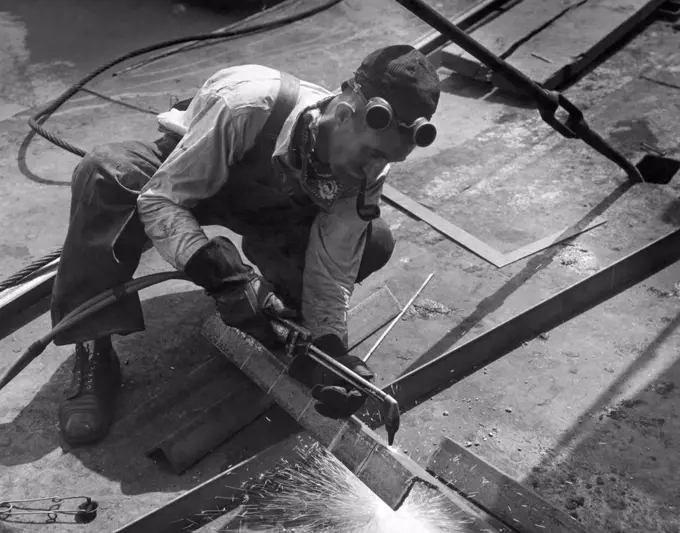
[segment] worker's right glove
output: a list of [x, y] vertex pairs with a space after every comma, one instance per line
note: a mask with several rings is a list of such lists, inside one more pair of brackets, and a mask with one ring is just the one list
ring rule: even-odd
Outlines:
[[192, 256], [184, 270], [188, 277], [195, 283], [205, 289], [207, 293], [215, 299], [217, 308], [224, 323], [251, 335], [267, 346], [271, 346], [280, 340], [279, 336], [266, 315], [270, 313], [285, 318], [293, 318], [297, 316], [296, 312], [288, 307], [274, 294], [272, 286], [260, 276], [248, 265], [244, 264], [236, 247], [230, 240], [224, 237], [216, 237]]
[[[347, 418], [351, 416], [364, 406], [367, 398], [365, 394], [358, 390], [345, 380], [326, 368], [318, 364], [313, 368], [311, 379], [314, 385], [312, 389], [312, 397], [319, 402], [315, 407], [320, 414], [332, 418]], [[334, 335], [324, 335], [316, 340], [313, 344], [319, 349], [361, 377], [370, 382], [375, 378], [375, 374], [360, 358], [348, 354], [343, 342], [340, 338]]]

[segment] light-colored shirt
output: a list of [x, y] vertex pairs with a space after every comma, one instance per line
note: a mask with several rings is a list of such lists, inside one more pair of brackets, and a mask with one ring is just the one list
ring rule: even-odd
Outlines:
[[[189, 260], [209, 240], [190, 210], [200, 201], [216, 194], [228, 180], [230, 167], [239, 161], [254, 144], [272, 109], [280, 86], [279, 70], [257, 65], [244, 65], [220, 70], [205, 82], [186, 111], [171, 110], [158, 116], [159, 129], [176, 133], [181, 139], [177, 146], [143, 189], [137, 203], [139, 216], [147, 234], [162, 257], [177, 269], [182, 270]], [[329, 209], [319, 211], [312, 225], [305, 260], [302, 289], [302, 321], [315, 338], [327, 334], [336, 334], [347, 343], [347, 312], [364, 249], [367, 224], [356, 214], [356, 197], [338, 199]], [[290, 145], [293, 128], [302, 110], [332, 93], [317, 85], [301, 80], [298, 101], [292, 113], [285, 122], [277, 140], [273, 158], [285, 160]], [[382, 185], [389, 170], [389, 165], [369, 178], [366, 203], [378, 204], [382, 192]], [[299, 173], [289, 165], [281, 164], [281, 168], [299, 178]]]

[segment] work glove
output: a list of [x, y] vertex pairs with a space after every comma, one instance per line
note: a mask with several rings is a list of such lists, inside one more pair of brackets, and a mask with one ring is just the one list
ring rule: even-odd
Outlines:
[[224, 323], [229, 326], [234, 327], [252, 336], [267, 346], [274, 345], [282, 340], [280, 331], [272, 326], [269, 316], [273, 315], [285, 318], [295, 318], [298, 314], [274, 294], [272, 285], [257, 274], [253, 268], [243, 262], [236, 246], [227, 237], [216, 237], [192, 256], [183, 270], [192, 281], [206, 290], [207, 294], [215, 299], [217, 309]]
[[[311, 380], [313, 384], [312, 397], [319, 402], [315, 407], [320, 414], [332, 418], [347, 418], [351, 416], [364, 406], [367, 398], [365, 394], [331, 371], [320, 365], [315, 363], [311, 373]], [[375, 374], [360, 358], [348, 354], [343, 341], [335, 335], [325, 335], [316, 340], [313, 344], [322, 351], [369, 382], [374, 380]]]

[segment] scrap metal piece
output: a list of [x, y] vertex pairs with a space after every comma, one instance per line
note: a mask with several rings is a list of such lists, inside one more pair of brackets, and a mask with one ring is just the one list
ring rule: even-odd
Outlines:
[[589, 231], [606, 223], [606, 219], [598, 217], [586, 224], [587, 219], [562, 230], [556, 232], [515, 250], [505, 254], [499, 267], [504, 267], [544, 250], [554, 245], [570, 239], [578, 235]]
[[203, 411], [200, 415], [189, 420], [174, 432], [166, 436], [145, 454], [151, 458], [162, 456], [166, 458], [177, 474], [181, 474], [198, 461], [256, 419], [273, 404], [271, 399], [262, 394], [261, 390], [251, 383], [247, 383], [245, 387], [230, 391]]
[[503, 254], [494, 248], [473, 235], [465, 231], [405, 194], [386, 183], [383, 187], [383, 197], [392, 203], [428, 224], [464, 248], [498, 268], [503, 265]]
[[511, 252], [503, 253], [471, 234], [458, 227], [438, 214], [386, 183], [383, 189], [384, 198], [432, 227], [467, 250], [496, 267], [501, 268], [534, 254], [553, 245], [595, 228], [605, 223], [606, 219], [598, 218], [586, 225], [576, 224], [545, 237]]

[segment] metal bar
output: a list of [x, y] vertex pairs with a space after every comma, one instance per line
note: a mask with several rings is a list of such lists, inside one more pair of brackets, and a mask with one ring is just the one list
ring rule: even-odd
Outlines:
[[[384, 388], [385, 392], [393, 396], [405, 412], [481, 368], [509, 353], [525, 342], [544, 332], [554, 328], [611, 298], [680, 260], [680, 228], [672, 232], [582, 280], [466, 343], [443, 354], [393, 381]], [[378, 416], [380, 406], [369, 399], [359, 418], [374, 428], [383, 423]]]
[[443, 437], [438, 448], [428, 462], [427, 471], [467, 498], [472, 499], [501, 521], [511, 525], [515, 533], [589, 533], [578, 521], [552, 505], [497, 468], [447, 437]]
[[504, 259], [503, 254], [486, 243], [455, 225], [413, 199], [386, 183], [383, 187], [383, 197], [405, 210], [437, 230], [464, 248], [497, 267], [501, 267]]
[[405, 313], [424, 289], [434, 275], [433, 271], [426, 279], [423, 283], [397, 316], [394, 319], [363, 358], [363, 361], [366, 362], [384, 339], [398, 322]]
[[556, 244], [580, 234], [589, 231], [607, 222], [602, 218], [598, 218], [591, 222], [584, 227], [580, 223], [540, 239], [527, 245], [505, 254], [503, 258], [503, 262], [499, 267], [504, 267]]
[[[519, 87], [535, 100], [541, 116], [545, 122], [562, 135], [568, 138], [577, 137], [622, 168], [633, 182], [640, 182], [644, 180], [637, 168], [622, 154], [614, 148], [600, 135], [589, 127], [584, 119], [582, 112], [561, 93], [547, 90], [514, 67], [491, 52], [438, 12], [421, 0], [395, 0], [401, 5], [493, 70], [500, 73], [510, 82]], [[560, 106], [568, 112], [569, 117], [565, 124], [561, 122], [554, 115]]]

